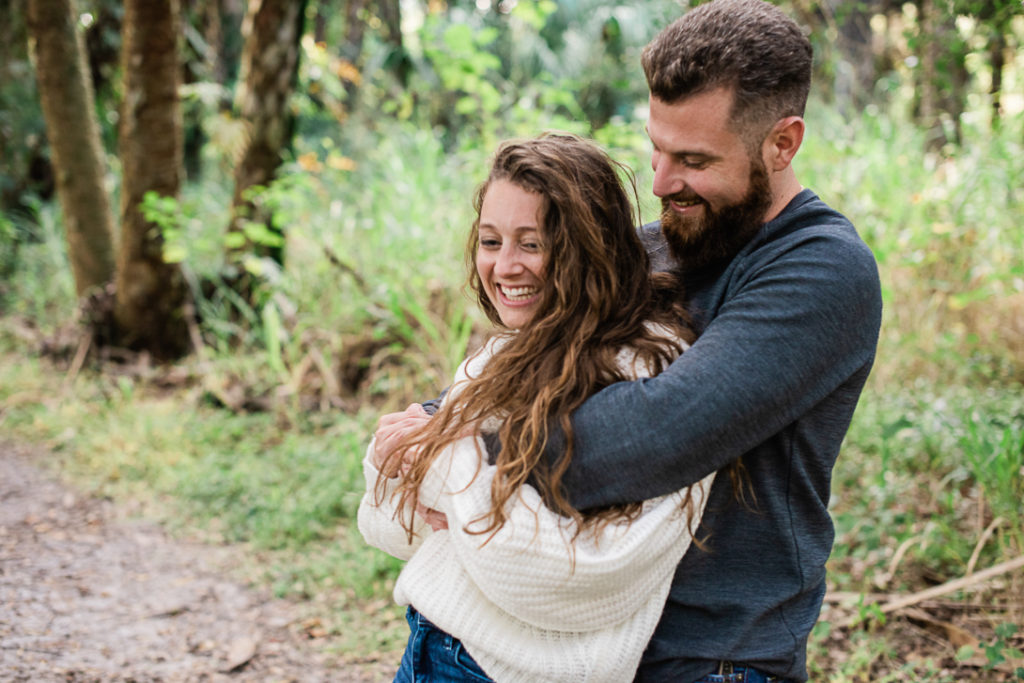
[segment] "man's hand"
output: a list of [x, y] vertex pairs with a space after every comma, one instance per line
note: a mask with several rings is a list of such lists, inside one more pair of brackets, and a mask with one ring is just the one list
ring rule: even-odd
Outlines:
[[388, 463], [388, 459], [409, 435], [420, 429], [430, 417], [419, 403], [409, 405], [405, 411], [386, 414], [380, 418], [374, 435], [375, 439], [372, 460], [376, 468], [389, 478], [396, 478], [404, 470], [408, 468], [410, 456], [415, 459], [414, 453], [408, 452], [401, 462], [393, 459]]

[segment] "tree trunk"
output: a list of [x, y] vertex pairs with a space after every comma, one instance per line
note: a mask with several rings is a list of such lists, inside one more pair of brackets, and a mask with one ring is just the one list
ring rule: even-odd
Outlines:
[[367, 10], [368, 0], [345, 0], [345, 39], [340, 47], [341, 55], [353, 64], [357, 63], [362, 53], [366, 23], [363, 15]]
[[837, 0], [829, 0], [825, 3], [835, 15], [838, 31], [835, 46], [839, 53], [835, 81], [836, 97], [841, 107], [849, 114], [862, 110], [872, 99], [875, 80], [875, 55], [873, 49], [873, 37], [870, 22], [876, 3], [862, 2], [850, 3]]
[[183, 311], [188, 291], [178, 264], [167, 264], [163, 258], [163, 237], [158, 226], [146, 220], [139, 208], [145, 194], [151, 191], [166, 197], [177, 197], [182, 180], [182, 155], [183, 141], [181, 109], [178, 93], [180, 78], [178, 39], [180, 32], [178, 1], [125, 0], [122, 59], [124, 97], [119, 132], [123, 176], [121, 210], [122, 235], [118, 261], [115, 314], [121, 342], [129, 348], [148, 350], [160, 359], [171, 359], [184, 354], [188, 347], [188, 336]]
[[401, 28], [401, 9], [399, 0], [382, 0], [378, 4], [378, 14], [382, 24], [382, 36], [385, 42], [392, 46], [391, 53], [386, 61], [386, 65], [395, 76], [403, 89], [407, 86], [409, 75], [412, 69], [412, 64], [405, 50]]
[[939, 42], [936, 36], [937, 20], [933, 0], [918, 0], [919, 45], [920, 75], [918, 82], [919, 104], [919, 114], [920, 122], [926, 130], [926, 147], [932, 151], [939, 151], [945, 142], [945, 137], [939, 112], [939, 103], [940, 95], [938, 91], [937, 69]]
[[86, 64], [84, 41], [76, 27], [78, 15], [71, 0], [29, 0], [27, 17], [30, 40], [35, 62], [38, 87], [51, 148], [59, 198], [62, 206], [70, 260], [78, 296], [111, 281], [114, 277], [113, 220], [110, 204], [103, 182], [105, 171], [98, 124], [95, 118], [94, 95]]
[[1003, 74], [1005, 66], [1005, 54], [1007, 46], [1006, 36], [999, 27], [992, 37], [989, 47], [989, 53], [992, 75], [990, 90], [992, 111], [992, 129], [998, 128], [1001, 122], [1002, 108], [1001, 98], [1003, 85]]
[[[246, 37], [242, 56], [236, 106], [248, 129], [248, 141], [235, 168], [234, 181], [233, 214], [229, 231], [246, 235], [228, 256], [237, 265], [248, 254], [269, 258], [283, 264], [283, 234], [279, 227], [273, 225], [271, 216], [262, 211], [247, 196], [247, 191], [256, 186], [267, 186], [274, 178], [282, 159], [282, 153], [290, 147], [294, 122], [288, 105], [297, 77], [302, 31], [307, 0], [250, 0], [249, 9], [243, 25], [243, 33]], [[265, 225], [268, 229], [263, 239], [255, 239], [244, 229], [248, 222]]]
[[401, 49], [403, 46], [403, 39], [401, 29], [401, 12], [399, 0], [381, 0], [378, 4], [378, 16], [382, 23], [382, 33], [385, 41], [394, 47]]
[[314, 4], [313, 16], [312, 20], [313, 24], [313, 38], [315, 43], [326, 43], [328, 39], [327, 33], [329, 18], [340, 11], [334, 5], [333, 0], [317, 0]]
[[[340, 56], [347, 61], [361, 72], [363, 68], [363, 49], [369, 0], [344, 0], [344, 11], [345, 17], [343, 38], [338, 48]], [[357, 105], [361, 79], [353, 78], [343, 78], [343, 84], [346, 93], [345, 106], [349, 112], [353, 111]]]

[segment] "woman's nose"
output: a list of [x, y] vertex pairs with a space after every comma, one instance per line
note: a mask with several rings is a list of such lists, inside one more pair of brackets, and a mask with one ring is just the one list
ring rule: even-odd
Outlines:
[[506, 276], [518, 274], [522, 271], [522, 263], [516, 250], [513, 246], [504, 244], [498, 255], [495, 267], [496, 274], [500, 276]]

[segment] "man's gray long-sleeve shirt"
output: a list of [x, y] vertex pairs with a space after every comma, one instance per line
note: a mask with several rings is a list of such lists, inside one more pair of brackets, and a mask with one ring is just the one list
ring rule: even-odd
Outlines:
[[[662, 619], [643, 658], [637, 681], [693, 681], [714, 670], [719, 660], [738, 661], [787, 678], [806, 680], [806, 641], [819, 613], [825, 589], [825, 565], [835, 536], [827, 507], [832, 468], [874, 358], [881, 318], [881, 295], [875, 259], [847, 219], [824, 204], [812, 191], [804, 190], [728, 264], [713, 271], [687, 273], [684, 277], [686, 299], [700, 337], [671, 367], [655, 378], [612, 385], [588, 400], [574, 415], [575, 454], [564, 484], [578, 510], [647, 499], [685, 487], [742, 456], [756, 498], [747, 505], [737, 502], [728, 476], [717, 477], [701, 528], [710, 535], [706, 549], [691, 548], [678, 568]], [[642, 234], [657, 270], [672, 266], [658, 223], [643, 226]], [[549, 444], [549, 455], [556, 458], [563, 446], [556, 437]]]

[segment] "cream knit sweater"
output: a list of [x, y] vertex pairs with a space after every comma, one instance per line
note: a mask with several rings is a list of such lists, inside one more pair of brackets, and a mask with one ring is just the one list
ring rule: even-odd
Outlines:
[[[367, 542], [407, 562], [396, 583], [393, 596], [400, 605], [412, 605], [438, 627], [460, 639], [472, 657], [497, 683], [608, 683], [631, 680], [660, 616], [677, 565], [692, 541], [681, 506], [686, 490], [645, 502], [642, 514], [631, 523], [607, 524], [598, 534], [586, 531], [571, 542], [576, 525], [545, 508], [535, 488], [526, 485], [509, 504], [507, 523], [493, 536], [467, 534], [466, 527], [491, 509], [490, 485], [496, 469], [481, 460], [485, 449], [481, 439], [465, 438], [443, 450], [419, 489], [421, 502], [446, 514], [449, 528], [435, 533], [418, 517], [412, 544], [396, 518], [398, 511], [390, 496], [398, 480], [390, 480], [381, 505], [375, 505], [374, 487], [379, 473], [372, 462], [373, 442], [363, 463], [367, 489], [358, 512], [358, 526]], [[448, 395], [479, 371], [503, 342], [498, 337], [461, 364]], [[695, 516], [702, 514], [714, 473], [692, 487]], [[632, 375], [646, 375], [631, 352], [619, 358]]]

